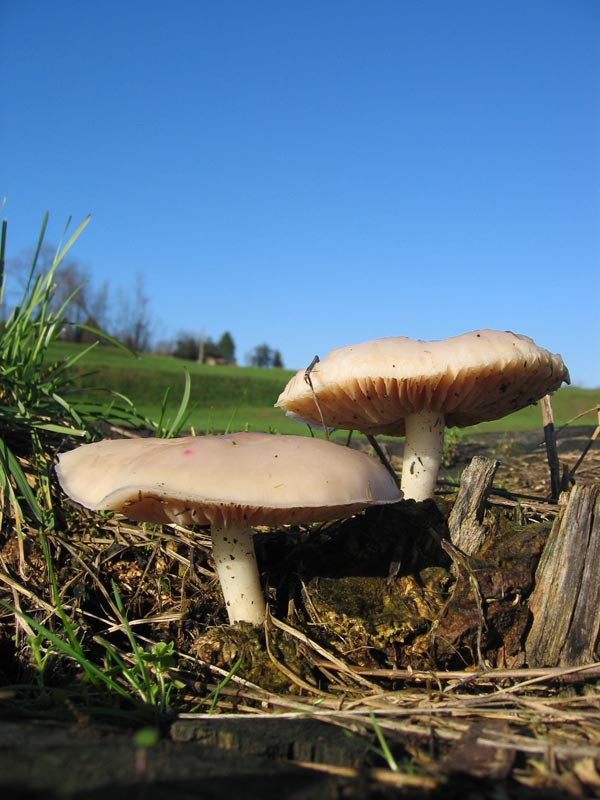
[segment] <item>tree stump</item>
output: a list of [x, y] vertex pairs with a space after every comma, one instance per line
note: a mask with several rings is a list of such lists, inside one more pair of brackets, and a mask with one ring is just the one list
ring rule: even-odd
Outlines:
[[533, 619], [526, 643], [526, 655], [528, 666], [577, 666], [597, 660], [596, 648], [600, 631], [600, 484], [575, 485], [555, 520], [537, 569], [535, 587], [530, 598], [529, 606]]
[[490, 532], [489, 527], [484, 524], [486, 502], [499, 462], [489, 460], [480, 456], [475, 456], [463, 472], [461, 478], [460, 489], [448, 520], [450, 536], [453, 545], [467, 555], [472, 555], [478, 552]]

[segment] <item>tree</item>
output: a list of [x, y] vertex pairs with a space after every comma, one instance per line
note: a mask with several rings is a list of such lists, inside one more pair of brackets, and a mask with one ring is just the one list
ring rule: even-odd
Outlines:
[[235, 363], [235, 346], [234, 341], [230, 333], [226, 330], [221, 336], [217, 344], [217, 348], [221, 357], [225, 359], [227, 363]]
[[97, 335], [76, 326], [83, 324], [101, 331], [110, 332], [108, 285], [106, 280], [98, 291], [93, 288], [88, 271], [72, 259], [59, 267], [55, 274], [56, 280], [56, 286], [52, 301], [52, 305], [57, 308], [68, 300], [67, 315], [69, 322], [73, 324], [65, 328], [62, 338], [81, 343], [89, 343], [98, 339]]
[[[93, 286], [89, 270], [78, 258], [68, 257], [63, 259], [54, 274], [55, 284], [50, 303], [54, 312], [68, 302], [66, 314], [69, 323], [61, 333], [61, 338], [72, 341], [94, 341], [97, 337], [76, 327], [82, 324], [97, 328], [102, 331], [110, 332], [108, 286], [105, 281], [98, 291]], [[43, 243], [37, 258], [35, 272], [31, 276], [31, 265], [34, 255], [34, 251], [24, 251], [23, 255], [9, 260], [8, 265], [10, 271], [15, 274], [17, 289], [11, 289], [12, 303], [19, 302], [21, 292], [25, 290], [27, 285], [39, 275], [47, 273], [53, 264], [57, 248], [49, 243]]]
[[[257, 346], [246, 355], [246, 361], [250, 366], [263, 367], [273, 367], [275, 359], [275, 352], [268, 344], [264, 343]], [[281, 359], [280, 354], [278, 359]]]
[[[200, 341], [198, 337], [191, 333], [187, 332], [182, 332], [177, 337], [175, 346], [172, 351], [173, 356], [189, 360], [198, 361], [200, 353]], [[213, 358], [217, 359], [222, 357], [219, 345], [214, 342], [211, 337], [201, 337], [202, 349], [202, 359], [204, 364], [207, 358], [211, 359]]]
[[283, 368], [284, 366], [283, 360], [280, 352], [277, 348], [273, 354], [273, 361], [272, 366], [275, 368]]
[[[153, 325], [147, 296], [144, 289], [142, 274], [137, 274], [133, 290], [129, 292], [115, 291], [116, 301], [111, 298], [107, 281], [103, 283], [99, 290], [94, 288], [88, 268], [78, 258], [64, 258], [55, 272], [55, 286], [50, 305], [56, 311], [68, 300], [66, 314], [68, 323], [61, 334], [62, 338], [77, 342], [88, 342], [96, 340], [96, 335], [77, 327], [84, 324], [114, 336], [135, 350], [144, 352], [149, 349]], [[17, 288], [11, 288], [10, 300], [5, 307], [6, 295], [2, 294], [1, 319], [8, 315], [10, 306], [20, 302], [20, 296], [39, 274], [46, 274], [54, 262], [57, 248], [49, 243], [43, 243], [36, 261], [35, 272], [31, 275], [31, 265], [34, 255], [33, 251], [26, 251], [20, 256], [9, 260], [6, 267], [15, 275]]]
[[172, 352], [172, 355], [179, 358], [195, 361], [198, 360], [199, 346], [197, 337], [190, 333], [183, 332], [177, 335], [175, 346]]
[[120, 323], [117, 333], [122, 342], [132, 349], [139, 352], [147, 352], [150, 346], [151, 330], [151, 321], [148, 298], [144, 291], [142, 274], [137, 273], [132, 298], [122, 294], [119, 319]]

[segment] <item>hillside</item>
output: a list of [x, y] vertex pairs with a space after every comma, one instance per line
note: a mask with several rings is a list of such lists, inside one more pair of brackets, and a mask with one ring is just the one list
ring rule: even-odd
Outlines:
[[[304, 427], [285, 417], [281, 410], [273, 407], [280, 393], [295, 371], [291, 370], [218, 365], [203, 365], [166, 356], [143, 354], [138, 357], [110, 346], [98, 346], [85, 354], [74, 369], [77, 391], [82, 397], [94, 393], [119, 393], [128, 397], [142, 414], [155, 419], [159, 414], [164, 398], [168, 398], [168, 413], [174, 413], [179, 405], [185, 383], [185, 371], [189, 372], [191, 383], [190, 412], [187, 425], [200, 432], [230, 429], [271, 430], [282, 433], [304, 433]], [[577, 387], [564, 387], [554, 394], [553, 403], [556, 427], [572, 422], [578, 425], [596, 425], [597, 414], [590, 410], [600, 405], [600, 389], [584, 389]], [[532, 406], [502, 419], [465, 429], [464, 433], [536, 429], [542, 425], [539, 408]], [[50, 359], [60, 360], [82, 350], [82, 346], [60, 341], [50, 348]]]

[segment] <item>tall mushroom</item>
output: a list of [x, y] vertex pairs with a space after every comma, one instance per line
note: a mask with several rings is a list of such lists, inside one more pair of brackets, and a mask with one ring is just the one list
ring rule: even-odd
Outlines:
[[502, 417], [536, 401], [570, 379], [561, 357], [538, 346], [527, 336], [504, 331], [478, 330], [442, 340], [432, 341], [413, 340], [406, 337], [389, 337], [337, 348], [315, 364], [308, 377], [303, 369], [292, 377], [276, 403], [289, 415], [312, 424], [344, 429], [355, 429], [368, 434], [405, 435], [405, 445], [401, 486], [405, 497], [420, 500], [433, 496], [442, 452], [445, 426], [465, 426]]
[[242, 621], [258, 624], [263, 621], [266, 611], [253, 544], [251, 525], [278, 526], [284, 524], [323, 521], [349, 516], [372, 505], [394, 503], [401, 499], [401, 493], [383, 466], [368, 455], [325, 441], [302, 436], [281, 436], [246, 432], [226, 435], [169, 439], [106, 440], [80, 446], [60, 456], [56, 471], [63, 490], [76, 502], [90, 509], [120, 512], [131, 520], [189, 525], [210, 525], [215, 565], [231, 623]]

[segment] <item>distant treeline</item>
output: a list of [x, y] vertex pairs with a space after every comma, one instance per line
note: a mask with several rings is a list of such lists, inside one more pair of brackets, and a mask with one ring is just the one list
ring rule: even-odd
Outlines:
[[[199, 363], [217, 364], [237, 364], [235, 343], [230, 331], [225, 331], [217, 341], [201, 333], [181, 332], [172, 340], [155, 341], [155, 332], [159, 322], [151, 309], [142, 274], [138, 272], [131, 290], [111, 289], [105, 280], [99, 288], [94, 286], [89, 270], [77, 259], [66, 257], [55, 272], [56, 284], [52, 300], [53, 306], [57, 309], [67, 302], [69, 323], [63, 329], [61, 336], [62, 340], [78, 343], [88, 343], [98, 339], [96, 331], [103, 331], [137, 352], [169, 355]], [[281, 352], [262, 342], [244, 355], [244, 363], [249, 366], [283, 368]], [[12, 305], [18, 304], [20, 289], [25, 286], [29, 276], [32, 253], [26, 253], [9, 261], [8, 267], [16, 279], [13, 283]], [[49, 244], [44, 244], [38, 257], [36, 273], [45, 274], [52, 264], [56, 248]], [[8, 313], [9, 302], [0, 309], [0, 324]]]

